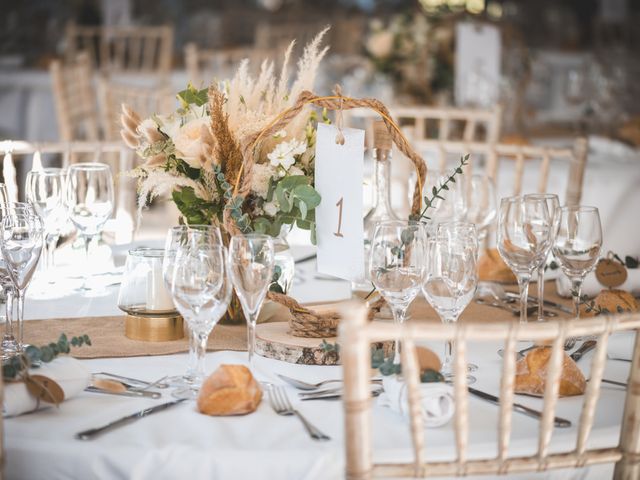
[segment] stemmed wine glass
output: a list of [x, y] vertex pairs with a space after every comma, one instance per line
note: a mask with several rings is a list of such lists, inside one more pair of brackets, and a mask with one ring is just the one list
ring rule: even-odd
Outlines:
[[[189, 231], [198, 231], [207, 236], [209, 242], [222, 246], [223, 244], [220, 230], [217, 226], [205, 225], [179, 225], [170, 228], [166, 236], [162, 268], [163, 279], [167, 291], [171, 292], [173, 287], [173, 277], [176, 255], [179, 249], [185, 248], [188, 244], [189, 236]], [[166, 380], [171, 384], [178, 387], [184, 387], [190, 384], [196, 367], [196, 358], [194, 355], [185, 374], [171, 377]], [[188, 329], [190, 348], [195, 352], [197, 345], [197, 336], [192, 330]]]
[[0, 247], [5, 268], [13, 286], [13, 292], [17, 301], [17, 340], [13, 333], [13, 320], [12, 316], [13, 304], [13, 299], [7, 302], [7, 329], [2, 344], [3, 349], [2, 358], [9, 358], [20, 353], [22, 349], [23, 337], [24, 302], [25, 294], [39, 260], [43, 244], [44, 228], [42, 220], [29, 209], [8, 207], [2, 211], [2, 219], [0, 225]]
[[229, 269], [232, 282], [241, 304], [247, 321], [248, 345], [248, 356], [250, 367], [254, 368], [255, 340], [255, 331], [258, 315], [272, 280], [275, 260], [275, 255], [273, 239], [269, 235], [255, 234], [237, 235], [232, 237], [229, 248]]
[[187, 323], [196, 340], [190, 343], [189, 360], [190, 365], [188, 385], [173, 392], [174, 397], [192, 399], [196, 398], [205, 373], [204, 362], [209, 334], [227, 309], [231, 297], [232, 289], [226, 266], [226, 249], [206, 232], [195, 230], [189, 230], [186, 244], [178, 247], [175, 259], [171, 292], [176, 307]]
[[462, 182], [466, 188], [466, 221], [474, 224], [477, 230], [478, 241], [480, 245], [483, 245], [489, 229], [497, 214], [496, 195], [494, 183], [492, 179], [486, 175], [474, 174], [465, 182], [464, 176]]
[[537, 271], [538, 305], [538, 321], [544, 321], [544, 277], [547, 260], [552, 247], [554, 243], [559, 223], [559, 212], [560, 206], [557, 194], [543, 193], [538, 194], [529, 194], [525, 195], [525, 201], [534, 201], [543, 200], [546, 202], [549, 215], [552, 221], [551, 237], [547, 253], [542, 255], [541, 262], [538, 267]]
[[601, 252], [602, 244], [602, 231], [598, 208], [583, 206], [566, 206], [561, 208], [559, 212], [559, 226], [553, 249], [554, 254], [559, 262], [564, 273], [570, 279], [572, 287], [571, 291], [574, 301], [576, 320], [580, 314], [579, 306], [581, 299], [581, 287], [586, 274], [596, 266]]
[[[404, 324], [407, 309], [420, 290], [424, 267], [424, 228], [421, 223], [410, 221], [391, 221], [378, 223], [374, 230], [370, 258], [370, 276], [373, 284], [390, 306], [395, 324]], [[395, 347], [394, 363], [400, 363], [399, 348], [399, 343], [396, 339]]]
[[540, 264], [542, 260], [548, 253], [553, 226], [545, 199], [527, 201], [522, 197], [508, 197], [502, 199], [500, 207], [498, 231], [498, 250], [505, 263], [509, 266], [516, 276], [520, 291], [520, 322], [527, 322], [527, 315], [528, 289], [532, 273]]
[[25, 194], [27, 199], [36, 212], [43, 220], [45, 228], [44, 262], [46, 271], [50, 274], [54, 263], [54, 251], [60, 235], [60, 227], [64, 220], [64, 174], [61, 168], [47, 168], [40, 170], [34, 170], [27, 173]]
[[[478, 239], [474, 224], [461, 222], [441, 223], [434, 236], [427, 239], [426, 254], [426, 266], [422, 288], [424, 296], [438, 314], [444, 323], [456, 322], [475, 294], [478, 280], [477, 270]], [[446, 341], [445, 352], [442, 373], [448, 380], [454, 376], [452, 365], [452, 341]], [[467, 383], [474, 383], [476, 378], [467, 375]], [[478, 367], [468, 364], [468, 370], [473, 371]]]
[[114, 190], [112, 174], [109, 166], [101, 163], [79, 163], [69, 166], [65, 198], [70, 218], [84, 241], [87, 264], [85, 268], [85, 278], [80, 290], [86, 292], [91, 290], [87, 285], [89, 278], [89, 252], [91, 241], [101, 233], [104, 225], [111, 215], [114, 207]]

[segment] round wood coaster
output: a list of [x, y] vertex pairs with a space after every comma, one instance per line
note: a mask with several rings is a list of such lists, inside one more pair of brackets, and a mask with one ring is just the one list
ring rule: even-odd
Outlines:
[[[289, 329], [288, 322], [271, 322], [257, 325], [255, 350], [258, 355], [291, 363], [309, 365], [340, 365], [339, 349], [327, 348], [323, 341], [332, 346], [337, 345], [337, 337], [323, 338], [310, 338], [296, 337], [288, 333]], [[393, 341], [372, 344], [372, 348], [384, 348], [386, 355], [393, 350]]]

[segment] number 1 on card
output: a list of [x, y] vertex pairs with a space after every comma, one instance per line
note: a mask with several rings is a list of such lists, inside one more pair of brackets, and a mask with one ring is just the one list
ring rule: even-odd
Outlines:
[[339, 201], [336, 204], [337, 207], [339, 207], [338, 225], [337, 232], [333, 232], [336, 237], [343, 237], [343, 234], [341, 233], [342, 221], [343, 201], [343, 197], [341, 197]]

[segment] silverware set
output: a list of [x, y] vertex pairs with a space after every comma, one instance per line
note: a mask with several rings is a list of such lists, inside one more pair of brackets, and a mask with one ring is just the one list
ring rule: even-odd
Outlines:
[[312, 424], [296, 409], [292, 405], [283, 387], [272, 385], [267, 392], [272, 409], [279, 415], [284, 416], [291, 416], [295, 415], [301, 422], [313, 440], [319, 440], [323, 441], [330, 440], [330, 437], [325, 434]]

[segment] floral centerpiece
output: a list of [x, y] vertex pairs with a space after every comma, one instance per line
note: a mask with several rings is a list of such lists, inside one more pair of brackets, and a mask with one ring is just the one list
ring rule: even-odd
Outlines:
[[[292, 106], [301, 92], [312, 89], [319, 65], [327, 50], [320, 45], [326, 29], [307, 45], [298, 63], [295, 78], [291, 78], [289, 66], [293, 42], [284, 53], [281, 70], [276, 73], [273, 61], [265, 60], [256, 79], [249, 74], [248, 60], [243, 60], [233, 78], [201, 89], [191, 85], [177, 94], [179, 105], [175, 112], [157, 113], [144, 120], [128, 107], [123, 106], [121, 137], [145, 162], [129, 174], [138, 179], [138, 198], [140, 211], [158, 195], [170, 195], [186, 224], [208, 224], [221, 226], [224, 237], [229, 238], [224, 228], [226, 216], [230, 216], [242, 233], [264, 233], [277, 237], [283, 229], [295, 226], [310, 231], [311, 239], [315, 243], [315, 208], [320, 204], [320, 196], [314, 187], [314, 168], [316, 127], [318, 121], [329, 122], [325, 114], [319, 119], [311, 107], [304, 108], [281, 130], [262, 140], [255, 150], [256, 159], [251, 164], [251, 187], [238, 191], [241, 177], [248, 173], [243, 163], [243, 141], [260, 132], [282, 112]], [[233, 299], [229, 313], [238, 323], [243, 321], [238, 301]], [[275, 280], [271, 285], [278, 293], [285, 293]]]

